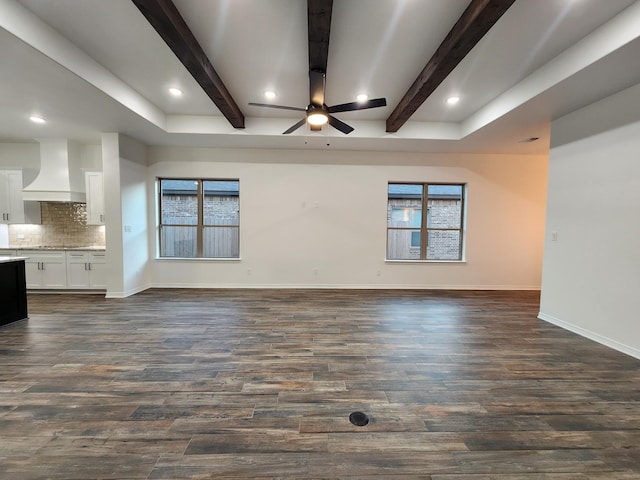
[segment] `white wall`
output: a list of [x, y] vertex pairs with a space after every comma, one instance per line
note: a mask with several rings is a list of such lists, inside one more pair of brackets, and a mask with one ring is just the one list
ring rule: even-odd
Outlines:
[[0, 168], [5, 169], [21, 169], [23, 172], [23, 183], [25, 186], [32, 182], [37, 175], [40, 169], [40, 147], [39, 143], [0, 143]]
[[[545, 248], [540, 313], [541, 318], [627, 353], [640, 359], [640, 323], [638, 319], [640, 302], [640, 85], [631, 88], [560, 119], [552, 124], [552, 146], [550, 155]], [[558, 240], [552, 240], [555, 233]]]
[[[0, 143], [0, 168], [5, 169], [19, 169], [23, 171], [23, 183], [26, 187], [35, 179], [40, 170], [40, 144], [36, 142], [34, 143]], [[102, 171], [102, 154], [100, 145], [86, 144], [77, 144], [78, 152], [81, 164], [81, 170], [87, 170]]]
[[114, 298], [125, 297], [148, 288], [149, 251], [148, 246], [147, 218], [146, 153], [145, 146], [130, 138], [116, 133], [103, 133], [102, 140], [103, 179], [105, 194], [106, 244], [107, 274], [107, 297]]
[[120, 156], [119, 135], [115, 133], [105, 133], [101, 134], [102, 148], [103, 177], [105, 209], [105, 230], [107, 277], [107, 297], [124, 297], [123, 235], [122, 230], [122, 208], [120, 182]]
[[147, 192], [146, 149], [144, 145], [128, 137], [120, 136], [120, 182], [122, 208], [123, 274], [124, 278], [123, 291], [124, 295], [129, 295], [143, 290], [149, 287], [148, 272], [150, 255], [149, 254], [147, 222]]
[[[153, 185], [157, 177], [240, 178], [240, 261], [152, 260], [150, 281], [153, 286], [174, 287], [274, 287], [538, 289], [541, 274], [547, 163], [546, 156], [435, 155], [399, 153], [286, 150], [260, 150], [153, 147], [148, 150], [148, 182]], [[387, 185], [389, 181], [467, 182], [468, 186], [467, 240], [466, 263], [385, 263]], [[155, 189], [149, 188], [149, 251], [156, 252]]]

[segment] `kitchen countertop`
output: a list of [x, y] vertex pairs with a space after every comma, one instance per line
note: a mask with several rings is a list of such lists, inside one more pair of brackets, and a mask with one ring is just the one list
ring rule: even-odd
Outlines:
[[0, 263], [6, 263], [24, 260], [25, 260], [29, 257], [15, 256], [0, 256]]

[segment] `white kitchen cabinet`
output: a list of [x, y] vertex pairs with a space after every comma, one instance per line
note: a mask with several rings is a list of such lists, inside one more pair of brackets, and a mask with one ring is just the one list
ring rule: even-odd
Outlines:
[[67, 263], [67, 285], [69, 289], [106, 289], [106, 267], [105, 252], [67, 251], [66, 261]]
[[23, 178], [21, 170], [0, 170], [0, 223], [5, 224], [22, 224], [26, 223], [33, 224], [41, 224], [40, 207], [39, 202], [23, 202]]
[[0, 210], [1, 216], [0, 223], [8, 224], [11, 223], [24, 223], [24, 210], [22, 198], [22, 190], [23, 186], [22, 175], [22, 171], [18, 170], [0, 170]]
[[104, 208], [104, 195], [103, 176], [102, 172], [86, 172], [85, 175], [86, 200], [87, 220], [87, 225], [103, 225], [105, 221]]
[[63, 289], [67, 288], [67, 279], [66, 256], [65, 251], [61, 251], [53, 250], [49, 251], [31, 250], [19, 250], [19, 255], [28, 257], [25, 263], [27, 289]]
[[13, 249], [0, 249], [0, 256], [8, 256], [12, 257], [17, 255], [17, 251]]
[[0, 170], [0, 213], [2, 214], [0, 222], [5, 224], [14, 223], [24, 223], [24, 210], [22, 198], [22, 190], [23, 186], [22, 177], [22, 171], [18, 170]]

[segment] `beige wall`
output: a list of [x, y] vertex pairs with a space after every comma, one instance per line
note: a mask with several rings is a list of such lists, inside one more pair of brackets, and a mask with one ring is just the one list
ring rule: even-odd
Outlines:
[[[536, 289], [540, 287], [546, 190], [547, 158], [542, 156], [470, 155], [452, 155], [334, 151], [219, 149], [168, 147], [148, 148], [148, 188], [149, 248], [153, 255], [156, 250], [155, 178], [160, 177], [240, 178], [240, 261], [151, 260], [150, 283], [155, 286], [196, 287], [316, 287]], [[387, 188], [388, 181], [466, 182], [468, 186], [467, 237], [466, 261], [462, 263], [385, 263]]]

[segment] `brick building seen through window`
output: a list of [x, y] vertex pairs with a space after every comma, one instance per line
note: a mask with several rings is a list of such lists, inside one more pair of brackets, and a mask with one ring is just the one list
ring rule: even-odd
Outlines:
[[431, 184], [389, 183], [388, 188], [387, 229], [387, 260], [462, 260], [463, 240], [464, 184]]
[[159, 229], [160, 257], [198, 258], [239, 258], [239, 180], [171, 179], [160, 179], [160, 222]]

